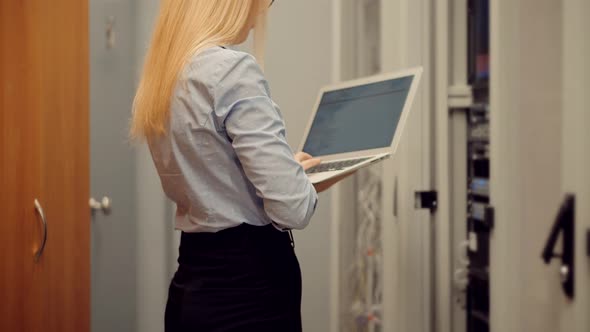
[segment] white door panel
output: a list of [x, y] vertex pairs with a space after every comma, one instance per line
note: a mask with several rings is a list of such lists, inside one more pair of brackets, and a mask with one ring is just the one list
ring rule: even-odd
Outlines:
[[[587, 177], [589, 142], [587, 134], [588, 112], [586, 96], [588, 90], [587, 51], [587, 24], [588, 1], [521, 0], [509, 3], [492, 1], [492, 157], [492, 203], [496, 209], [496, 221], [491, 246], [491, 319], [492, 331], [588, 331], [588, 258], [583, 249], [587, 227], [588, 189], [590, 182]], [[577, 239], [575, 293], [572, 300], [563, 293], [559, 275], [560, 259], [556, 258], [547, 266], [539, 257], [547, 239], [565, 193], [574, 193], [576, 197], [575, 235]], [[554, 251], [562, 252], [560, 243]]]
[[[379, 216], [381, 233], [381, 256], [378, 277], [383, 285], [380, 324], [369, 324], [369, 331], [431, 331], [432, 275], [430, 213], [414, 209], [414, 191], [430, 189], [430, 121], [431, 103], [430, 74], [426, 73], [407, 123], [403, 137], [394, 156], [371, 169], [380, 178], [379, 201], [372, 204]], [[373, 74], [378, 67], [383, 72], [421, 65], [430, 72], [430, 1], [410, 1], [406, 0], [384, 1], [354, 1], [344, 0], [340, 2], [344, 22], [348, 22], [343, 32], [353, 26], [352, 40], [343, 37], [339, 44], [343, 53], [340, 59], [344, 78], [350, 78]], [[368, 213], [363, 210], [363, 195], [352, 198], [346, 195], [357, 195], [374, 184], [366, 169], [356, 177], [356, 190], [345, 184], [340, 190], [336, 206], [357, 204], [357, 220], [340, 219], [343, 224], [358, 223]], [[341, 290], [350, 283], [349, 265], [354, 256], [344, 251], [340, 258], [339, 281]], [[340, 295], [339, 310], [341, 322], [349, 322], [350, 310], [354, 298], [346, 292]], [[343, 241], [353, 246], [356, 237], [350, 235], [356, 228], [344, 227], [339, 231], [340, 248], [345, 248]], [[339, 331], [356, 331], [355, 326], [345, 325]], [[378, 23], [378, 34], [374, 31]]]
[[[414, 191], [431, 190], [430, 173], [430, 146], [432, 99], [430, 86], [431, 78], [431, 45], [430, 28], [432, 23], [430, 19], [431, 5], [430, 1], [383, 1], [381, 15], [381, 58], [383, 71], [398, 70], [405, 67], [423, 66], [426, 71], [409, 117], [401, 142], [389, 168], [384, 169], [383, 181], [394, 182], [385, 187], [393, 191], [397, 217], [385, 214], [383, 221], [389, 231], [383, 233], [384, 252], [383, 257], [385, 266], [383, 279], [389, 284], [384, 293], [384, 306], [385, 312], [384, 331], [430, 331], [432, 327], [433, 276], [431, 215], [428, 210], [415, 210]], [[383, 204], [390, 206], [393, 201], [385, 200]]]

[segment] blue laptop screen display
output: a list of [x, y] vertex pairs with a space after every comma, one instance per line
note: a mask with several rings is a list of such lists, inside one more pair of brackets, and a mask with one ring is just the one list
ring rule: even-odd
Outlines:
[[303, 150], [313, 156], [319, 156], [352, 152], [356, 151], [388, 147], [392, 141], [412, 84], [413, 76], [399, 78], [365, 85], [327, 92], [323, 95], [305, 144]]

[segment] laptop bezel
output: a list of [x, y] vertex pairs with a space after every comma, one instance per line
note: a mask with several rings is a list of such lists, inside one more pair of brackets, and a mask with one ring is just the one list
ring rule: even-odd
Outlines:
[[407, 118], [417, 92], [423, 69], [422, 67], [415, 67], [405, 70], [385, 73], [363, 78], [325, 86], [320, 89], [316, 102], [305, 129], [303, 138], [300, 144], [298, 151], [302, 151], [308, 138], [312, 125], [318, 111], [321, 100], [325, 93], [348, 88], [386, 81], [409, 76], [414, 76], [413, 80], [393, 138], [390, 146], [375, 149], [361, 150], [339, 154], [323, 155], [313, 156], [321, 158], [324, 162], [329, 161], [342, 160], [367, 157], [385, 154], [392, 154], [396, 151], [406, 124]]

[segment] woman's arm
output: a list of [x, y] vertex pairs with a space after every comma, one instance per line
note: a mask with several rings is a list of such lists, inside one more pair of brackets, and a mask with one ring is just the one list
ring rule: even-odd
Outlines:
[[[301, 229], [308, 225], [317, 205], [317, 193], [308, 178], [302, 165], [295, 158], [286, 140], [284, 123], [279, 111], [269, 96], [266, 82], [255, 60], [249, 55], [241, 56], [216, 89], [216, 97], [217, 111], [221, 116], [219, 124], [225, 129], [247, 177], [256, 189], [256, 193], [263, 201], [265, 211], [270, 218], [281, 227], [291, 229]], [[303, 164], [312, 165], [317, 161], [307, 159]]]

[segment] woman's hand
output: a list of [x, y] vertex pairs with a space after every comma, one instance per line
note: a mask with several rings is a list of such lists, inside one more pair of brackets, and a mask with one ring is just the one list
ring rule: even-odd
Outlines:
[[316, 192], [320, 193], [325, 191], [331, 188], [332, 186], [346, 178], [356, 173], [356, 171], [352, 171], [354, 172], [347, 173], [337, 177], [333, 178], [317, 183], [313, 184], [316, 190]]
[[314, 158], [310, 155], [304, 152], [297, 152], [294, 157], [297, 162], [302, 166], [305, 171], [320, 164], [321, 160], [318, 158]]
[[[294, 155], [295, 158], [302, 166], [306, 171], [311, 168], [317, 166], [322, 162], [319, 158], [315, 158], [308, 154], [304, 152], [300, 152]], [[323, 192], [327, 190], [337, 183], [346, 178], [354, 174], [357, 171], [351, 172], [346, 174], [314, 184], [315, 190], [319, 193]]]

